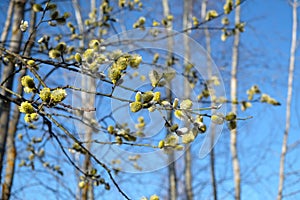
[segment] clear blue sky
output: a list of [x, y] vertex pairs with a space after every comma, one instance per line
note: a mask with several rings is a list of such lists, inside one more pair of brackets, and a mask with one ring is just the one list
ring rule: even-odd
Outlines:
[[[269, 105], [254, 104], [248, 111], [239, 114], [246, 116], [253, 115], [253, 119], [240, 123], [239, 129], [239, 148], [241, 161], [242, 179], [248, 182], [243, 183], [242, 194], [245, 199], [275, 199], [277, 193], [279, 161], [282, 141], [285, 124], [285, 114], [287, 87], [287, 80], [291, 37], [292, 11], [286, 0], [247, 0], [242, 7], [242, 20], [247, 22], [246, 30], [241, 37], [241, 52], [240, 56], [241, 62], [239, 69], [240, 99], [246, 98], [246, 90], [254, 84], [258, 84], [262, 91], [269, 94], [283, 104], [279, 107], [273, 107]], [[122, 179], [121, 187], [134, 199], [153, 194], [166, 195], [167, 183], [166, 169], [154, 173], [142, 174], [125, 174]], [[224, 199], [233, 199], [233, 186], [229, 148], [229, 133], [225, 130], [216, 147], [217, 163], [217, 179], [222, 182], [219, 188], [219, 198]], [[202, 159], [195, 159], [193, 165], [195, 195], [201, 199], [212, 199], [208, 166], [209, 158]], [[299, 141], [299, 126], [300, 122], [299, 105], [300, 96], [298, 92], [300, 88], [298, 81], [299, 73], [299, 55], [297, 51], [295, 74], [294, 90], [292, 108], [292, 117], [289, 144]], [[288, 184], [284, 193], [291, 193], [300, 189], [299, 178], [300, 168], [299, 147], [288, 155], [288, 159], [285, 172], [297, 172], [298, 175], [287, 175]], [[222, 72], [225, 82], [228, 81], [228, 75], [230, 70], [231, 48], [226, 49], [226, 44], [232, 43], [231, 38], [219, 49], [213, 47], [213, 58], [218, 66], [226, 66]], [[46, 199], [45, 194], [51, 195], [51, 199], [66, 199], [65, 195], [57, 198], [38, 184], [22, 192], [24, 199]], [[18, 169], [15, 181], [15, 190], [26, 182], [33, 183], [32, 177], [28, 170]], [[99, 198], [105, 200], [116, 196], [116, 191], [112, 185], [112, 190]], [[1, 12], [0, 17], [4, 19], [8, 1], [0, 1]], [[170, 0], [175, 13], [181, 8], [175, 0]], [[38, 177], [46, 183], [50, 181], [49, 176], [42, 174]], [[300, 193], [286, 198], [287, 199], [300, 199]], [[192, 152], [198, 155], [199, 146], [192, 147]], [[66, 185], [71, 185], [73, 180], [67, 180], [68, 171], [66, 171]], [[180, 168], [184, 166], [182, 159], [176, 164]], [[38, 192], [41, 196], [32, 197], [32, 191]], [[219, 39], [220, 33], [215, 33], [215, 40]], [[56, 189], [63, 191], [64, 189], [57, 185]], [[228, 51], [223, 58], [220, 53]], [[157, 173], [162, 175], [156, 180]], [[0, 20], [2, 29], [4, 20]], [[131, 24], [131, 19], [126, 23]], [[130, 24], [127, 29], [132, 29]], [[183, 173], [183, 168], [178, 173]], [[160, 177], [165, 177], [163, 182]], [[141, 13], [137, 13], [137, 19]], [[156, 16], [158, 20], [162, 16]], [[174, 29], [180, 30], [179, 26]], [[183, 176], [179, 176], [180, 181]], [[153, 4], [148, 2], [144, 4]]]

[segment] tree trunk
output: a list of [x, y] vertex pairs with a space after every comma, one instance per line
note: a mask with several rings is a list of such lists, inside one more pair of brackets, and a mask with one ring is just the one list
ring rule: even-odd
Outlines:
[[[7, 163], [5, 175], [5, 181], [3, 185], [2, 195], [2, 199], [9, 199], [13, 182], [15, 167], [16, 156], [15, 137], [17, 129], [17, 126], [19, 122], [20, 114], [18, 106], [14, 106], [13, 116], [9, 124], [8, 136], [7, 137], [6, 151], [7, 159], [6, 157]], [[36, 22], [36, 14], [32, 9], [31, 14], [31, 18], [29, 28], [29, 33], [33, 33], [30, 39], [26, 49], [24, 50], [24, 54], [25, 56], [29, 56], [35, 40], [36, 35], [34, 30]], [[26, 75], [26, 67], [25, 69], [21, 71], [19, 77], [18, 82], [17, 93], [23, 96], [23, 87], [21, 84], [21, 78]]]
[[[80, 6], [78, 2], [78, 0], [72, 0], [72, 5], [74, 9], [75, 16], [79, 31], [79, 33], [83, 33], [84, 30], [82, 17], [81, 15]], [[77, 200], [81, 199], [80, 191], [81, 191], [80, 187], [78, 187], [76, 193], [76, 200]], [[79, 41], [79, 46], [83, 48], [84, 46], [84, 37], [83, 39]], [[80, 156], [79, 155], [75, 155], [75, 158], [76, 162], [79, 162], [80, 158], [79, 158]], [[78, 172], [76, 172], [77, 181], [78, 183], [80, 179], [79, 178], [80, 176]], [[80, 117], [82, 117], [81, 115]]]
[[[80, 9], [80, 5], [78, 1], [79, 0], [72, 0], [73, 5], [75, 12], [76, 19], [79, 29], [79, 30], [82, 35], [82, 41], [81, 39], [79, 46], [84, 47], [86, 38], [84, 34], [84, 29], [81, 11]], [[87, 184], [82, 188], [81, 193], [81, 198], [79, 199], [86, 200], [93, 200], [94, 198], [93, 185], [92, 181], [89, 180]], [[94, 79], [83, 75], [82, 78], [81, 83], [81, 87], [87, 90], [96, 91], [96, 88]], [[92, 127], [86, 126], [87, 125], [82, 125], [81, 129], [81, 133], [84, 133], [84, 141], [91, 141], [92, 139], [93, 131]], [[82, 102], [81, 103], [86, 106], [86, 107], [91, 108], [95, 106], [94, 102], [95, 100], [92, 96], [88, 96], [84, 93], [82, 93], [81, 98]], [[86, 173], [87, 172], [92, 168], [90, 155], [86, 154], [84, 158], [83, 169]], [[91, 124], [91, 122], [94, 118], [94, 112], [85, 112], [87, 113], [83, 113], [83, 119], [88, 123], [86, 124]], [[91, 0], [91, 13], [95, 8], [95, 1]], [[89, 152], [91, 149], [91, 143], [87, 142], [85, 147]]]
[[[169, 177], [169, 200], [176, 200], [177, 198], [177, 180], [175, 163], [174, 158], [174, 154], [173, 152], [169, 154], [169, 161], [171, 161], [168, 167]], [[162, 0], [163, 10], [164, 16], [167, 17], [170, 13], [169, 9], [168, 0]], [[170, 83], [169, 85], [169, 90], [167, 87], [166, 92], [166, 96], [168, 101], [171, 102], [172, 100], [172, 88]], [[170, 57], [172, 53], [173, 45], [173, 39], [170, 35], [170, 37], [168, 37], [168, 51], [171, 52], [170, 54], [169, 52], [169, 57]], [[167, 120], [172, 121], [172, 113], [173, 112], [169, 111], [167, 113]], [[172, 30], [172, 24], [173, 23], [169, 22], [170, 23], [167, 28], [168, 30]]]
[[[23, 34], [22, 33], [19, 27], [23, 18], [24, 14], [24, 9], [26, 1], [27, 0], [15, 0], [14, 3], [14, 7], [12, 32], [11, 41], [9, 48], [11, 51], [15, 53], [19, 53]], [[8, 132], [8, 128], [10, 116], [11, 106], [10, 102], [7, 101], [3, 101], [1, 107], [2, 108], [0, 122], [1, 137], [0, 138], [0, 183], [2, 179], [1, 175], [2, 173], [3, 163], [3, 159], [5, 154], [6, 140]], [[12, 76], [12, 73], [15, 69], [15, 64], [13, 60], [4, 68], [1, 84], [5, 87], [9, 89], [13, 89], [13, 80], [14, 76]], [[2, 94], [9, 97], [12, 95], [11, 94], [3, 90]], [[11, 76], [8, 80], [7, 81], [3, 83], [4, 79], [5, 80], [10, 76]]]
[[[192, 178], [192, 173], [191, 169], [192, 161], [192, 157], [190, 147], [188, 145], [184, 155], [185, 165], [185, 184], [186, 198], [187, 200], [191, 200], [193, 199]], [[185, 2], [184, 0], [183, 20], [183, 29], [187, 29], [187, 28], [191, 27], [192, 9], [192, 0], [186, 0]], [[186, 32], [184, 36], [184, 50], [185, 54], [184, 57], [185, 59], [184, 64], [187, 65], [189, 60], [190, 60], [190, 53], [188, 34], [190, 33]], [[184, 95], [185, 99], [190, 97], [190, 85], [188, 81], [184, 80]], [[188, 127], [191, 125], [186, 123], [186, 126]]]
[[285, 128], [282, 146], [281, 154], [280, 159], [279, 178], [279, 182], [277, 200], [281, 200], [282, 199], [282, 195], [284, 183], [284, 171], [285, 159], [287, 152], [287, 144], [290, 126], [291, 105], [292, 97], [293, 82], [293, 78], [295, 63], [295, 55], [297, 39], [297, 10], [298, 4], [296, 0], [292, 3], [293, 11], [293, 18], [292, 37], [290, 53], [290, 61], [289, 66], [288, 85], [287, 100], [286, 111], [286, 119]]
[[[210, 172], [211, 180], [213, 195], [213, 199], [216, 200], [218, 199], [217, 194], [217, 185], [215, 171], [215, 154], [214, 149], [212, 146], [210, 153]], [[208, 78], [210, 79], [212, 76], [212, 72], [211, 53], [211, 39], [209, 30], [206, 28], [204, 29], [206, 44], [207, 58], [207, 62]], [[206, 14], [208, 0], [204, 0], [202, 1], [201, 10], [201, 17], [204, 21]], [[211, 146], [215, 145], [214, 144], [215, 134], [215, 128], [214, 124], [211, 124], [211, 137], [210, 142], [211, 140]], [[210, 91], [212, 93], [209, 95], [213, 96], [214, 95], [214, 91]], [[214, 106], [214, 102], [212, 102], [211, 104], [212, 108]]]
[[[233, 172], [234, 177], [235, 197], [236, 200], [240, 200], [241, 196], [241, 187], [240, 166], [238, 157], [237, 142], [237, 129], [233, 129], [232, 131], [231, 129], [230, 142], [230, 146], [232, 158]], [[232, 108], [232, 112], [237, 113], [237, 104], [233, 103], [237, 100], [237, 80], [238, 62], [239, 46], [240, 34], [238, 30], [234, 36], [234, 44], [232, 54], [232, 59], [231, 80], [231, 98], [232, 102], [233, 102], [231, 106]], [[240, 11], [241, 7], [237, 6], [235, 10], [235, 24], [241, 23], [240, 22]]]
[[[83, 200], [93, 200], [93, 184], [90, 180], [87, 185], [84, 187], [83, 186], [81, 198]], [[89, 152], [91, 149], [91, 143], [93, 131], [92, 127], [89, 127], [84, 125], [82, 126], [86, 126], [81, 130], [84, 130], [84, 141], [88, 141], [85, 147]], [[89, 77], [83, 77], [83, 82], [82, 88], [88, 89], [92, 91], [96, 91], [94, 79]], [[83, 101], [85, 105], [89, 108], [91, 108], [95, 106], [94, 98], [87, 95], [83, 93], [82, 98]], [[92, 169], [91, 163], [91, 159], [90, 155], [86, 154], [83, 166], [83, 170], [87, 172]], [[91, 122], [94, 118], [94, 112], [88, 112], [83, 114], [83, 116], [85, 120], [88, 124], [92, 124]]]
[[11, 25], [11, 21], [13, 14], [14, 1], [10, 1], [7, 13], [7, 15], [5, 23], [1, 36], [1, 42], [2, 42], [1, 46], [4, 46], [5, 42], [6, 42], [9, 31], [9, 29]]

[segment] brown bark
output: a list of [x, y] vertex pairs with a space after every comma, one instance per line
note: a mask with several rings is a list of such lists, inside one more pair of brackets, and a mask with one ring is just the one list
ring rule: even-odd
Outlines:
[[[14, 6], [13, 21], [11, 41], [9, 48], [12, 52], [17, 53], [19, 53], [23, 34], [22, 33], [19, 27], [24, 15], [24, 9], [26, 1], [27, 0], [15, 0], [14, 2]], [[1, 132], [0, 143], [0, 182], [2, 178], [1, 174], [3, 166], [3, 160], [5, 153], [6, 140], [8, 132], [8, 128], [10, 117], [11, 106], [10, 102], [6, 101], [3, 101], [1, 107], [2, 108], [0, 120], [0, 128]], [[3, 83], [3, 86], [9, 89], [13, 89], [13, 78], [15, 77], [10, 75], [12, 74], [12, 73], [15, 69], [15, 64], [13, 60], [4, 68], [3, 72], [2, 81], [8, 79], [6, 78], [10, 76], [11, 76], [6, 82]], [[2, 94], [9, 97], [12, 95], [11, 94], [3, 90]]]
[[[9, 9], [8, 10], [6, 19], [2, 34], [1, 35], [1, 42], [2, 42], [1, 46], [5, 46], [4, 45], [6, 42], [9, 31], [9, 29], [11, 25], [11, 21], [13, 14], [14, 1], [11, 1], [9, 5]], [[0, 145], [0, 181], [1, 183], [2, 166], [3, 158], [5, 151], [6, 139], [7, 133], [6, 135], [7, 129], [6, 125], [8, 124], [2, 124], [0, 121], [1, 125], [0, 130], [1, 130]], [[2, 116], [2, 110], [4, 105], [2, 103], [2, 99], [0, 102], [0, 116]], [[2, 79], [2, 73], [0, 76]], [[0, 53], [2, 54], [1, 50]], [[2, 93], [1, 89], [0, 92]], [[0, 71], [1, 73], [1, 69]]]
[[[17, 126], [19, 122], [20, 114], [19, 110], [17, 106], [14, 107], [13, 116], [11, 120], [10, 119], [8, 134], [6, 144], [6, 150], [7, 162], [5, 174], [5, 181], [3, 185], [2, 199], [8, 199], [10, 198], [11, 188], [12, 188], [15, 169], [15, 164], [17, 153], [15, 145], [15, 137], [17, 129]], [[34, 28], [35, 27], [36, 15], [36, 14], [32, 9], [31, 14], [31, 18], [29, 28], [29, 33], [33, 33], [25, 50], [24, 53], [25, 56], [29, 56], [32, 48], [34, 44], [34, 41], [36, 36]], [[21, 78], [26, 75], [26, 69], [25, 69], [20, 72], [20, 73], [18, 81], [18, 85], [16, 93], [20, 94], [22, 97], [23, 93], [23, 88], [21, 84]]]
[[[14, 1], [10, 1], [6, 17], [5, 23], [1, 36], [1, 42], [4, 44], [6, 42], [9, 31], [10, 25], [11, 27], [11, 22], [13, 11]], [[2, 46], [4, 46], [3, 44]]]

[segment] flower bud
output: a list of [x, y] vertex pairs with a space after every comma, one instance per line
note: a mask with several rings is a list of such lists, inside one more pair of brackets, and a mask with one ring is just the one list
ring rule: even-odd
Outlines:
[[42, 12], [43, 10], [42, 6], [39, 4], [34, 4], [32, 7], [33, 11], [36, 12]]
[[82, 62], [82, 58], [80, 54], [78, 53], [76, 53], [74, 59], [75, 57], [76, 62], [81, 63]]
[[174, 109], [176, 109], [178, 105], [178, 98], [175, 98], [172, 106], [173, 106]]
[[161, 101], [160, 100], [161, 93], [159, 92], [155, 92], [154, 94], [153, 101], [157, 102]]
[[190, 143], [195, 140], [195, 137], [193, 133], [191, 132], [187, 134], [184, 134], [182, 137], [182, 141], [185, 145], [186, 144]]
[[165, 144], [164, 140], [161, 140], [158, 145], [158, 146], [160, 149], [164, 148]]
[[115, 68], [111, 68], [109, 71], [108, 77], [110, 78], [113, 84], [116, 84], [117, 82], [121, 77], [121, 71], [119, 69]]
[[45, 102], [49, 102], [51, 98], [51, 92], [49, 88], [44, 88], [40, 91], [39, 95], [41, 99]]
[[140, 111], [143, 107], [143, 104], [140, 102], [132, 102], [134, 103], [130, 103], [130, 108], [131, 112], [136, 112]]
[[223, 124], [224, 120], [224, 116], [220, 113], [218, 113], [211, 116], [211, 121], [216, 124]]
[[35, 84], [33, 78], [31, 78], [31, 77], [27, 75], [28, 76], [23, 76], [21, 80], [21, 82], [22, 86], [27, 87], [31, 89], [34, 89], [35, 88]]
[[51, 101], [54, 103], [58, 103], [64, 100], [67, 95], [66, 91], [63, 89], [59, 88], [55, 90], [51, 93]]
[[30, 114], [35, 112], [35, 110], [32, 105], [32, 104], [27, 101], [24, 102], [22, 102], [20, 107], [19, 105], [19, 108], [20, 112], [27, 114]]
[[137, 102], [141, 102], [142, 100], [142, 96], [141, 92], [137, 92], [135, 96], [135, 101]]
[[184, 100], [180, 103], [180, 108], [183, 109], [191, 109], [193, 105], [192, 101], [188, 99]]
[[230, 112], [230, 113], [226, 115], [225, 120], [227, 121], [231, 121], [236, 119], [236, 114], [232, 112]]
[[49, 57], [53, 59], [58, 58], [62, 55], [61, 54], [60, 51], [56, 50], [57, 49], [53, 49], [49, 51]]
[[152, 91], [148, 91], [146, 92], [142, 95], [143, 99], [144, 104], [145, 103], [148, 103], [149, 102], [153, 99], [154, 95]]

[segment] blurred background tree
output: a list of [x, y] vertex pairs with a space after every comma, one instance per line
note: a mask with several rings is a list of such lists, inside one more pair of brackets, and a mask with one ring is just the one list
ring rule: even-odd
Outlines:
[[[292, 90], [297, 91], [298, 84], [293, 84], [293, 74], [297, 75], [296, 62], [297, 2], [283, 2], [270, 3], [258, 1], [220, 1], [194, 0], [178, 1], [164, 0], [144, 1], [140, 0], [90, 1], [71, 0], [55, 1], [13, 0], [1, 2], [1, 66], [0, 111], [1, 117], [0, 160], [2, 199], [110, 199], [218, 199], [265, 198], [270, 199], [299, 198], [299, 163], [297, 156], [300, 143], [295, 131], [299, 126], [296, 105], [293, 101]], [[208, 156], [202, 158], [199, 151], [205, 138], [209, 138]], [[191, 38], [207, 50], [202, 52], [194, 52]], [[142, 45], [160, 43], [165, 49], [150, 49]], [[148, 152], [161, 151], [161, 157], [147, 157]], [[190, 63], [193, 57], [203, 57], [203, 63]], [[225, 88], [224, 96], [217, 96], [219, 84]], [[288, 43], [288, 35], [292, 35], [292, 45], [290, 55]], [[183, 48], [182, 55], [175, 54], [179, 44]], [[197, 70], [199, 66], [206, 69], [206, 77]], [[290, 71], [285, 67], [290, 56]], [[275, 14], [279, 10], [283, 13], [280, 19]], [[288, 90], [287, 102], [282, 91]], [[217, 126], [224, 126], [221, 136]], [[185, 33], [182, 42], [177, 36]], [[224, 115], [219, 109], [227, 106]], [[123, 39], [131, 35], [142, 37]], [[289, 87], [285, 85], [289, 73]], [[286, 124], [282, 147], [282, 133]], [[221, 76], [216, 76], [215, 65]], [[291, 29], [293, 19], [293, 35], [289, 34]], [[175, 93], [181, 89], [182, 96]], [[285, 110], [287, 122], [283, 118]], [[291, 22], [284, 27], [286, 20]], [[158, 121], [157, 127], [152, 125]]]

